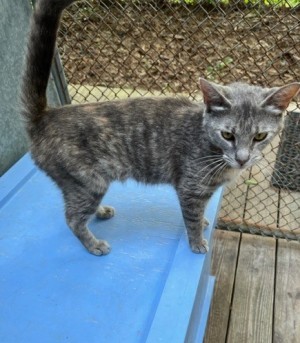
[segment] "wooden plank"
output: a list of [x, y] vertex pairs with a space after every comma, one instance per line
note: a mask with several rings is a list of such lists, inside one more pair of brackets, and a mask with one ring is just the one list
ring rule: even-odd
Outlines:
[[216, 280], [213, 298], [204, 342], [208, 343], [225, 342], [227, 332], [227, 328], [230, 310], [236, 263], [240, 238], [241, 233], [218, 230], [215, 230], [214, 239], [214, 244], [212, 254], [212, 274], [216, 276]]
[[227, 342], [234, 343], [248, 342], [263, 343], [267, 343], [272, 341], [272, 322], [274, 278], [275, 270], [275, 251], [276, 239], [244, 234], [243, 233], [238, 264], [236, 278]]
[[277, 260], [276, 289], [274, 321], [274, 343], [281, 343], [285, 342], [294, 343], [298, 343], [300, 338], [300, 276], [299, 272], [300, 260], [300, 243], [293, 241], [288, 242], [284, 240], [278, 240]]

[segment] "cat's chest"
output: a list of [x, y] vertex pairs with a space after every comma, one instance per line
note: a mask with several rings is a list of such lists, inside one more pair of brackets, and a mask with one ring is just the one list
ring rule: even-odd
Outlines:
[[216, 188], [217, 187], [221, 186], [221, 185], [233, 183], [238, 177], [241, 173], [241, 170], [240, 170], [229, 168], [222, 172], [222, 174], [221, 174], [216, 177], [211, 179], [210, 182], [206, 183], [200, 182], [201, 183], [201, 187], [205, 189], [210, 191], [214, 191]]
[[219, 181], [223, 183], [229, 183], [233, 182], [238, 178], [241, 173], [241, 170], [237, 169], [229, 168], [224, 171], [220, 177], [220, 179]]

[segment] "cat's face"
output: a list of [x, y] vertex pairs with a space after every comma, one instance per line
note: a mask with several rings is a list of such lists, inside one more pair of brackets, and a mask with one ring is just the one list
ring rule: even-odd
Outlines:
[[274, 115], [259, 107], [250, 105], [245, 107], [234, 106], [229, 109], [211, 113], [207, 113], [205, 119], [205, 127], [212, 143], [223, 151], [223, 159], [230, 167], [240, 169], [248, 168], [260, 159], [262, 151], [280, 130], [282, 126], [282, 115]]
[[262, 155], [262, 151], [280, 130], [282, 126], [282, 114], [288, 105], [293, 96], [299, 91], [300, 84], [296, 83], [281, 88], [265, 89], [264, 88], [237, 83], [226, 87], [216, 85], [201, 79], [200, 84], [203, 92], [206, 109], [204, 117], [204, 126], [209, 136], [210, 142], [222, 152], [222, 157], [226, 164], [232, 168], [239, 169], [244, 169], [249, 167], [258, 161]]

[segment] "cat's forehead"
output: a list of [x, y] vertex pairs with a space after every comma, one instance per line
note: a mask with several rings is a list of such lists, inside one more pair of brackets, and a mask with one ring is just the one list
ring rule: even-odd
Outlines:
[[265, 98], [269, 90], [265, 88], [259, 86], [255, 86], [242, 83], [233, 83], [226, 87], [226, 95], [232, 104], [236, 106], [242, 106], [246, 109], [254, 109], [261, 104], [261, 103]]
[[261, 110], [257, 105], [250, 102], [246, 99], [242, 99], [239, 104], [233, 105], [229, 113], [223, 117], [219, 119], [219, 127], [225, 130], [232, 131], [239, 134], [250, 134], [261, 131], [271, 131], [275, 129], [278, 125], [277, 121], [275, 117], [270, 117], [269, 114]]
[[269, 128], [272, 124], [276, 122], [276, 118], [265, 111], [261, 106], [261, 104], [265, 98], [268, 91], [266, 88], [262, 88], [258, 86], [252, 86], [244, 84], [236, 83], [230, 86], [231, 91], [230, 98], [231, 104], [232, 104], [229, 118], [230, 124], [233, 127], [237, 130], [243, 132], [243, 131], [250, 132]]
[[219, 128], [228, 131], [233, 131], [237, 133], [248, 132], [254, 132], [258, 130], [259, 124], [252, 116], [247, 116], [230, 113], [232, 114], [225, 116], [219, 120]]

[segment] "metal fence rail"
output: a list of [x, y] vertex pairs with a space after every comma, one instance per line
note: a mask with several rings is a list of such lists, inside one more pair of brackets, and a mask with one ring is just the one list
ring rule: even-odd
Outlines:
[[[76, 3], [64, 15], [59, 38], [59, 48], [69, 85], [69, 90], [74, 102], [95, 101], [141, 95], [184, 94], [194, 99], [200, 98], [197, 82], [200, 75], [217, 82], [226, 83], [234, 81], [242, 81], [269, 86], [275, 86], [299, 80], [300, 74], [300, 5], [296, 5], [297, 0], [273, 1], [274, 5], [265, 5], [263, 1], [249, 2], [236, 0], [224, 2], [220, 1], [178, 1], [174, 0], [140, 1], [133, 0], [107, 1], [90, 0]], [[292, 118], [281, 137], [277, 137], [265, 153], [265, 159], [261, 164], [244, 173], [236, 182], [226, 190], [218, 224], [223, 227], [300, 240], [300, 188], [296, 185], [300, 178], [300, 125], [299, 104], [295, 103], [290, 109]], [[276, 185], [276, 180], [290, 173], [290, 177]], [[298, 128], [293, 137], [288, 127]], [[293, 151], [288, 160], [284, 151]], [[292, 167], [283, 170], [284, 164]], [[289, 186], [292, 178], [294, 186]]]

